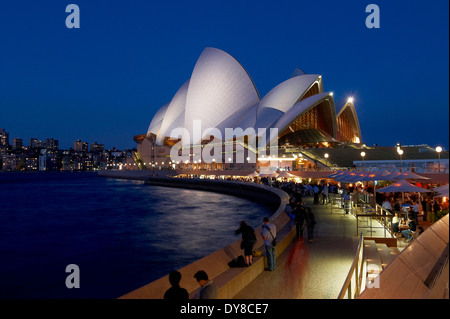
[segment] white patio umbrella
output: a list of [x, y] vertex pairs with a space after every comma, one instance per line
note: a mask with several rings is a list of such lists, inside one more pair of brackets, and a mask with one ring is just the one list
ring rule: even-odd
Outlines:
[[261, 175], [257, 172], [255, 170], [254, 172], [246, 176], [249, 177], [257, 177]]
[[260, 177], [265, 177], [276, 178], [278, 177], [278, 173], [274, 172], [275, 173], [264, 174], [260, 174]]
[[277, 178], [298, 178], [298, 176], [288, 173], [290, 172], [285, 171], [281, 172], [280, 174], [278, 174]]

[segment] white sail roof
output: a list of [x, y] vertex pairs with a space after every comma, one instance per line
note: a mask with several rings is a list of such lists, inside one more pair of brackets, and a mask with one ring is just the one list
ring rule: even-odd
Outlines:
[[164, 116], [169, 105], [169, 103], [166, 103], [159, 109], [153, 118], [149, 126], [147, 133], [148, 136], [150, 133], [157, 134], [161, 126]]
[[331, 121], [332, 128], [331, 129], [333, 133], [332, 136], [335, 137], [336, 135], [336, 127], [335, 108], [334, 103], [333, 94], [329, 92], [317, 94], [303, 100], [296, 104], [277, 121], [273, 126], [273, 128], [277, 128], [280, 133], [286, 130], [292, 122], [310, 110], [324, 101], [329, 101], [329, 114]]
[[[161, 144], [166, 136], [169, 136], [172, 128], [172, 124], [178, 119], [181, 114], [184, 114], [186, 105], [186, 101], [187, 93], [189, 85], [189, 79], [180, 87], [174, 96], [169, 104], [166, 112], [162, 121], [160, 129], [157, 136], [156, 143]], [[180, 127], [184, 127], [184, 120], [183, 122]]]
[[259, 109], [258, 114], [265, 108], [269, 107], [277, 109], [284, 113], [288, 111], [291, 107], [301, 99], [310, 87], [315, 83], [320, 81], [321, 75], [308, 74], [306, 75], [301, 75], [293, 77], [279, 84], [266, 94], [261, 101]]
[[[186, 103], [185, 126], [193, 139], [193, 120], [201, 120], [202, 131], [208, 128], [216, 127], [227, 118], [239, 111], [245, 108], [253, 106], [259, 102], [260, 98], [253, 82], [243, 67], [229, 54], [221, 50], [213, 48], [206, 48], [200, 56], [196, 64], [190, 80]], [[191, 143], [196, 144], [201, 140], [188, 140], [183, 137], [183, 144], [186, 145]]]

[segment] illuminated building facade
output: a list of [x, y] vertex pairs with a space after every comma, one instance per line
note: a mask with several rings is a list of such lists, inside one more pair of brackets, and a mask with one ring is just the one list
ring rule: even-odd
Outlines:
[[[262, 98], [249, 75], [239, 62], [226, 52], [213, 48], [206, 48], [200, 56], [189, 79], [180, 87], [171, 100], [158, 110], [151, 121], [146, 134], [135, 136], [138, 150], [134, 158], [141, 168], [156, 168], [243, 169], [255, 169], [268, 166], [267, 159], [270, 155], [267, 150], [271, 147], [277, 147], [277, 166], [293, 169], [297, 166], [304, 167], [298, 160], [302, 157], [302, 150], [320, 147], [332, 147], [344, 144], [355, 146], [361, 145], [361, 133], [353, 99], [349, 98], [344, 106], [337, 113], [332, 92], [324, 92], [322, 75], [308, 74], [297, 68], [290, 78], [277, 85]], [[220, 152], [209, 162], [200, 157], [196, 157], [195, 146], [201, 149], [221, 144]], [[190, 157], [179, 162], [170, 156], [171, 149], [176, 145], [189, 150]], [[227, 129], [242, 129], [231, 136], [227, 135]], [[258, 134], [262, 129], [268, 133], [263, 137]], [[270, 136], [269, 130], [277, 132], [276, 136]], [[200, 130], [195, 131], [196, 123], [200, 125]], [[250, 142], [257, 140], [256, 146]], [[244, 158], [243, 162], [235, 159]]]

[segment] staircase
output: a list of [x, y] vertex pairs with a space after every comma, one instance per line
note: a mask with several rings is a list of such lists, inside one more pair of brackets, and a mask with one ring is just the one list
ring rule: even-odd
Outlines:
[[389, 247], [383, 243], [376, 243], [375, 240], [365, 240], [364, 243], [365, 247], [364, 248], [366, 259], [366, 287], [371, 287], [372, 285], [376, 285], [375, 279], [396, 257], [396, 256], [400, 254], [400, 250], [396, 247]]

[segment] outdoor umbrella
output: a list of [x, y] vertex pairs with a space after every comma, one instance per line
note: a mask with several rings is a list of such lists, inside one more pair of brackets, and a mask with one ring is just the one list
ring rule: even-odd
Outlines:
[[413, 192], [426, 193], [430, 192], [429, 190], [419, 187], [415, 186], [411, 184], [406, 180], [402, 179], [398, 181], [389, 186], [386, 187], [378, 190], [378, 192], [391, 193], [401, 192], [402, 194], [402, 202], [404, 202], [404, 194], [405, 192], [409, 193]]
[[338, 171], [331, 174], [326, 177], [329, 178], [333, 178], [337, 176], [339, 176], [343, 174], [344, 174], [345, 171], [339, 170]]
[[446, 185], [434, 188], [433, 191], [434, 192], [435, 192], [438, 194], [434, 197], [449, 197], [449, 184]]
[[277, 177], [278, 178], [298, 178], [298, 177], [294, 175], [287, 172], [288, 171], [284, 171], [280, 173]]
[[414, 173], [410, 171], [406, 171], [401, 173], [396, 176], [392, 177], [397, 180], [401, 179], [418, 180], [426, 180], [430, 179], [430, 178], [419, 175]]
[[261, 175], [257, 172], [255, 170], [254, 172], [246, 176], [249, 177], [257, 177]]
[[381, 189], [377, 190], [377, 192], [391, 193], [400, 192], [415, 192], [426, 193], [430, 192], [429, 190], [419, 187], [415, 186], [411, 184], [406, 180], [405, 179], [401, 179], [391, 185]]
[[393, 171], [387, 173], [389, 174], [385, 174], [385, 177], [392, 181], [396, 179], [394, 178], [402, 174], [401, 173], [401, 172], [397, 170], [393, 170]]
[[346, 182], [350, 181], [353, 176], [353, 175], [350, 174], [355, 174], [354, 172], [350, 171], [343, 171], [343, 172], [333, 177], [332, 178], [336, 181], [342, 182]]
[[394, 181], [395, 179], [389, 175], [391, 174], [385, 170], [381, 172], [371, 172], [364, 177], [361, 181]]
[[261, 177], [269, 177], [274, 178], [278, 177], [278, 175], [275, 171], [274, 173], [262, 174], [258, 175]]

